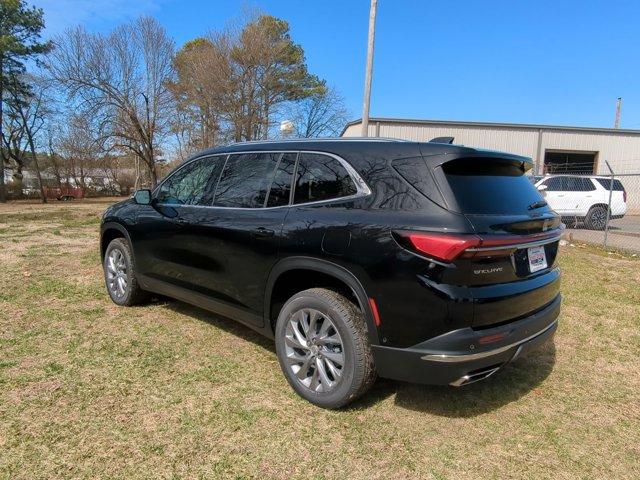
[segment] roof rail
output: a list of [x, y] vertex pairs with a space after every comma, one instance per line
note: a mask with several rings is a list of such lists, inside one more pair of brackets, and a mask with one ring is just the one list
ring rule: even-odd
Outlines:
[[376, 137], [323, 137], [319, 138], [298, 138], [280, 139], [258, 140], [235, 142], [230, 143], [227, 146], [246, 144], [260, 144], [283, 143], [321, 142], [398, 142], [407, 142], [407, 140], [394, 138]]

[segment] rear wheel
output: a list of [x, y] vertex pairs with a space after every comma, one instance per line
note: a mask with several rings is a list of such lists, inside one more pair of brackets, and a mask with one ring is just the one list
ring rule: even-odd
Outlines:
[[128, 242], [123, 238], [116, 238], [110, 242], [106, 250], [104, 258], [103, 265], [105, 280], [108, 292], [113, 302], [119, 305], [126, 306], [136, 305], [145, 302], [148, 298], [148, 293], [140, 288], [136, 275], [134, 259]]
[[281, 311], [276, 324], [276, 347], [279, 363], [288, 382], [299, 395], [312, 403], [325, 408], [339, 408], [351, 402], [370, 388], [376, 377], [371, 350], [367, 337], [366, 327], [363, 315], [354, 304], [336, 292], [321, 288], [314, 288], [297, 293], [286, 302]]
[[589, 229], [598, 230], [604, 230], [606, 225], [607, 209], [602, 206], [595, 206], [590, 209], [585, 218], [585, 224]]

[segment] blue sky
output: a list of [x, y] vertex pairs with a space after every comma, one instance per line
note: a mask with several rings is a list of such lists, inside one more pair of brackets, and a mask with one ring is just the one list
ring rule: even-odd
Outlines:
[[[640, 128], [640, 1], [517, 1], [379, 0], [371, 116], [452, 120], [553, 124], [609, 127], [613, 125], [616, 97], [623, 97], [621, 128]], [[250, 2], [214, 0], [33, 0], [35, 4], [44, 8], [48, 35], [60, 33], [67, 27], [80, 24], [93, 31], [107, 31], [115, 25], [146, 13], [157, 17], [179, 45], [212, 29], [221, 28], [248, 8], [256, 8], [289, 21], [293, 39], [304, 47], [310, 71], [325, 79], [342, 93], [354, 118], [361, 115], [369, 0], [257, 0]]]

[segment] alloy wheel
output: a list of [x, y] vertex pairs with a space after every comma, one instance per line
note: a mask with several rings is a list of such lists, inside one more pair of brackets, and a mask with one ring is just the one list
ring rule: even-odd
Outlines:
[[293, 313], [287, 324], [285, 332], [285, 350], [287, 364], [294, 376], [300, 384], [312, 391], [319, 393], [325, 393], [334, 390], [342, 378], [345, 360], [342, 340], [335, 325], [330, 317], [315, 309], [305, 308]]
[[591, 218], [591, 225], [596, 229], [600, 230], [604, 229], [606, 223], [607, 211], [601, 208], [598, 208], [592, 213]]
[[128, 273], [124, 253], [118, 248], [113, 248], [108, 255], [106, 265], [107, 283], [110, 293], [117, 298], [122, 298], [126, 295], [129, 282]]

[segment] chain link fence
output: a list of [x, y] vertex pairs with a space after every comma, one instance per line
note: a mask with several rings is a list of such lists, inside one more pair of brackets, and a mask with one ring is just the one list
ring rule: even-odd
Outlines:
[[613, 166], [606, 160], [599, 170], [600, 174], [587, 173], [583, 170], [593, 171], [593, 165], [571, 165], [570, 168], [556, 169], [542, 176], [535, 176], [531, 179], [540, 191], [551, 208], [560, 214], [567, 228], [568, 241], [577, 241], [640, 254], [640, 167], [640, 162], [632, 162], [637, 170], [632, 173], [632, 165], [621, 165]]

